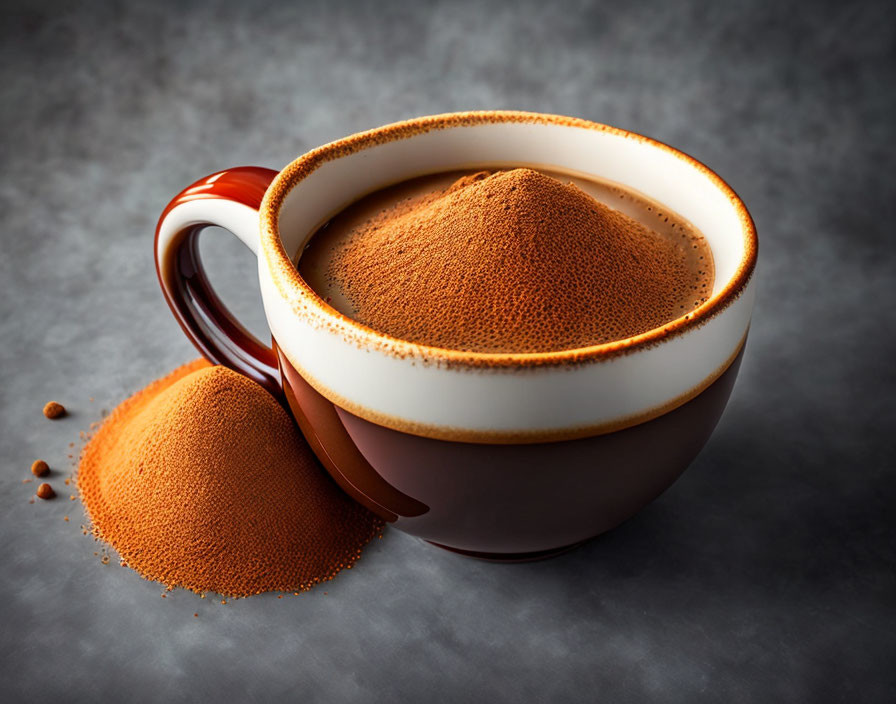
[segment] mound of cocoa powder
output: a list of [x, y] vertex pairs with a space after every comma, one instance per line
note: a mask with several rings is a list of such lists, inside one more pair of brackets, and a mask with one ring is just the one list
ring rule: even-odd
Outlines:
[[356, 561], [363, 546], [383, 529], [383, 521], [347, 497], [320, 468], [289, 415], [270, 394], [254, 382], [230, 370], [198, 360], [149, 385], [116, 408], [84, 449], [76, 480], [95, 535], [115, 547], [124, 562], [148, 579], [197, 591], [212, 591], [231, 596], [245, 596], [265, 591], [301, 591], [330, 578]]
[[530, 169], [521, 168], [492, 173], [482, 172], [463, 177], [443, 192], [394, 204], [358, 230], [331, 260], [327, 274], [355, 308], [353, 317], [372, 328], [398, 338], [432, 346], [475, 352], [545, 352], [593, 345], [628, 337], [659, 327], [692, 308], [696, 274], [688, 266], [682, 243], [663, 237], [624, 214], [600, 202], [575, 186]]

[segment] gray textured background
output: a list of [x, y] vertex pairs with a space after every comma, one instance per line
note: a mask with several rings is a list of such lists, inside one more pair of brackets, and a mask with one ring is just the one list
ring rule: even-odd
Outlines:
[[[894, 555], [894, 275], [896, 62], [893, 3], [500, 3], [337, 3], [232, 3], [215, 6], [166, 2], [76, 6], [3, 3], [1, 52], [0, 296], [0, 697], [5, 701], [262, 701], [302, 696], [307, 701], [831, 701], [895, 701], [896, 559]], [[236, 164], [279, 166], [320, 143], [395, 119], [459, 109], [502, 107], [569, 114], [623, 126], [674, 144], [715, 168], [741, 194], [755, 217], [761, 237], [758, 302], [744, 366], [728, 410], [708, 447], [676, 486], [636, 518], [599, 540], [554, 561], [506, 567], [454, 557], [392, 530], [366, 552], [357, 569], [302, 597], [263, 596], [224, 605], [177, 590], [162, 601], [159, 587], [114, 564], [104, 567], [79, 529], [83, 514], [64, 487], [69, 443], [124, 396], [194, 355], [158, 293], [149, 246], [156, 219], [170, 196], [200, 176]], [[250, 255], [229, 237], [207, 238], [216, 279], [237, 312], [263, 330]], [[38, 455], [52, 463], [60, 501], [29, 504], [28, 466]], [[62, 423], [44, 421], [39, 408], [52, 397], [74, 410]]]

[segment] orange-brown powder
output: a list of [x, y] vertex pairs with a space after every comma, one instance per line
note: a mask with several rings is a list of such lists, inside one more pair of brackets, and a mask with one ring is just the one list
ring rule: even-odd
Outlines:
[[61, 404], [54, 401], [50, 401], [43, 407], [43, 414], [50, 419], [57, 419], [66, 415], [66, 408]]
[[676, 319], [705, 299], [712, 281], [710, 270], [694, 271], [685, 248], [694, 244], [664, 237], [624, 214], [592, 198], [578, 187], [533, 170], [521, 169], [466, 175], [445, 191], [395, 203], [355, 232], [331, 258], [327, 275], [354, 307], [353, 317], [376, 330], [406, 340], [432, 346], [476, 352], [545, 352], [593, 345], [636, 335]]
[[265, 591], [301, 591], [330, 578], [356, 561], [363, 546], [382, 530], [382, 521], [343, 494], [321, 469], [286, 411], [260, 386], [233, 371], [198, 360], [149, 385], [116, 408], [84, 450], [76, 480], [96, 536], [114, 546], [125, 563], [149, 579], [202, 592], [208, 590], [231, 596], [245, 596]]

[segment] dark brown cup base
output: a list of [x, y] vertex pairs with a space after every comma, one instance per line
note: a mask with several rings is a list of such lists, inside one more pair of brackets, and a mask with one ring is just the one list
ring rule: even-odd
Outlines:
[[522, 563], [539, 561], [556, 557], [576, 549], [580, 547], [591, 540], [590, 538], [565, 546], [546, 550], [523, 553], [491, 553], [466, 550], [451, 547], [432, 541], [426, 540], [430, 545], [467, 557], [491, 562], [506, 563]]
[[277, 349], [285, 397], [306, 439], [330, 475], [345, 492], [400, 530], [457, 553], [482, 559], [505, 562], [543, 559], [564, 552], [621, 524], [665, 491], [691, 463], [710, 436], [725, 407], [740, 365], [744, 348], [714, 382], [688, 402], [652, 420], [611, 433], [571, 440], [523, 444], [482, 444], [426, 438], [383, 427], [344, 410], [317, 392]]

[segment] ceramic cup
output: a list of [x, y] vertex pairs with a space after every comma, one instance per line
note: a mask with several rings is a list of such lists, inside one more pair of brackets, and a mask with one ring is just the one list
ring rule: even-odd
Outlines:
[[[735, 192], [710, 169], [671, 147], [626, 131], [574, 118], [529, 113], [489, 111], [431, 116], [389, 125], [332, 142], [300, 156], [279, 172], [255, 167], [232, 168], [200, 180], [175, 197], [160, 217], [155, 240], [156, 265], [165, 297], [184, 330], [205, 357], [249, 376], [286, 401], [320, 462], [346, 492], [399, 529], [463, 554], [502, 560], [531, 559], [556, 553], [618, 525], [668, 488], [704, 446], [726, 405], [742, 356], [752, 311], [757, 241], [753, 221]], [[577, 171], [616, 181], [659, 201], [691, 221], [709, 240], [717, 276], [710, 299], [686, 315], [633, 338], [590, 347], [539, 354], [479, 354], [423, 346], [391, 337], [349, 319], [330, 307], [302, 280], [293, 262], [317, 228], [350, 203], [379, 188], [428, 173], [499, 164]], [[271, 346], [251, 336], [225, 309], [205, 276], [198, 252], [198, 234], [209, 224], [230, 230], [257, 255], [261, 294], [273, 341]]]

